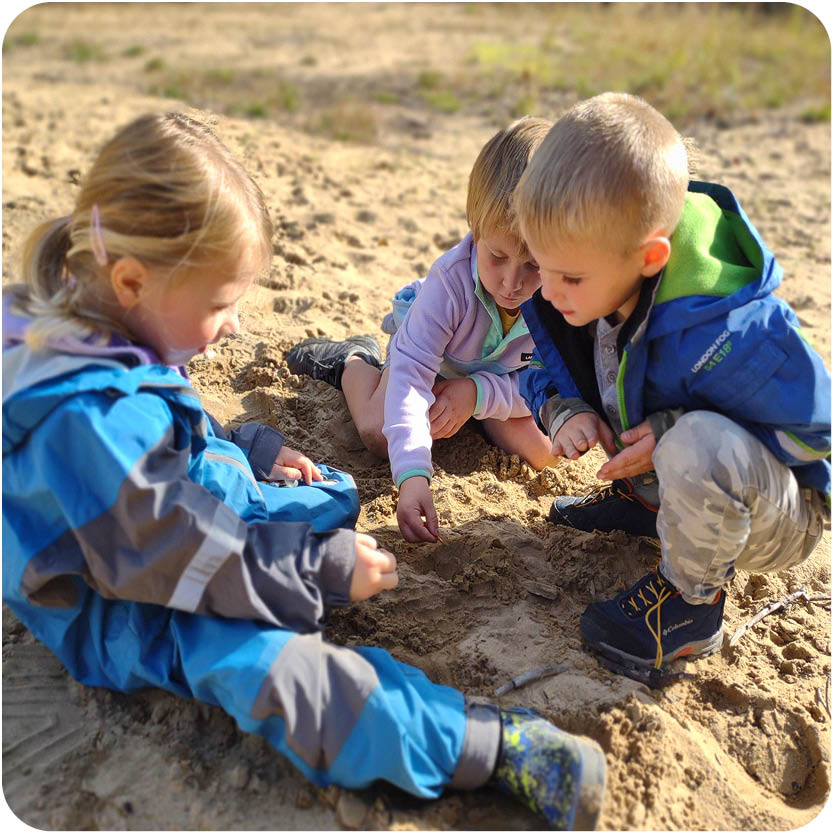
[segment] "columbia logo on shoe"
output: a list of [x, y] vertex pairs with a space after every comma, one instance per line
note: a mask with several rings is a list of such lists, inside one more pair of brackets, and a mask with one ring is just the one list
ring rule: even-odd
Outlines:
[[667, 636], [671, 633], [683, 627], [693, 624], [694, 619], [688, 619], [681, 622], [672, 625], [662, 630], [662, 635]]

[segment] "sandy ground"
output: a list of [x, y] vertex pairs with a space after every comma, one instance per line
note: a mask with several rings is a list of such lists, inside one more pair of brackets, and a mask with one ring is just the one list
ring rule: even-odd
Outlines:
[[[607, 752], [608, 792], [600, 824], [603, 829], [774, 830], [797, 828], [816, 818], [827, 799], [830, 782], [830, 605], [800, 602], [765, 618], [732, 647], [684, 667], [694, 675], [660, 691], [607, 671], [581, 647], [577, 624], [584, 606], [628, 585], [656, 562], [657, 547], [649, 540], [552, 528], [545, 519], [554, 494], [582, 492], [593, 484], [598, 455], [537, 474], [493, 448], [469, 427], [436, 445], [434, 490], [444, 545], [407, 545], [398, 537], [389, 467], [363, 449], [340, 393], [322, 383], [289, 374], [282, 357], [292, 344], [309, 335], [375, 334], [396, 288], [426, 271], [431, 262], [465, 233], [465, 184], [471, 162], [496, 125], [479, 115], [444, 116], [402, 106], [378, 114], [379, 135], [371, 146], [313, 137], [299, 130], [297, 120], [217, 118], [218, 132], [247, 165], [268, 196], [276, 227], [271, 275], [244, 301], [244, 332], [190, 365], [191, 375], [209, 410], [229, 426], [256, 419], [284, 430], [290, 445], [355, 475], [363, 507], [357, 527], [374, 535], [401, 559], [399, 589], [333, 615], [329, 635], [336, 643], [380, 645], [441, 681], [482, 697], [525, 670], [566, 662], [565, 672], [499, 698], [501, 703], [534, 706], [563, 727], [594, 737]], [[3, 617], [3, 790], [10, 809], [30, 826], [54, 829], [538, 829], [539, 820], [488, 789], [423, 803], [382, 784], [359, 793], [313, 787], [263, 741], [243, 734], [223, 712], [156, 691], [129, 697], [79, 686], [4, 608]], [[308, 81], [361, 90], [361, 78], [403, 72], [402, 37], [426, 61], [465, 44], [466, 26], [434, 27], [436, 9], [365, 6], [339, 17], [319, 7], [263, 7], [255, 14], [224, 6], [93, 9], [63, 5], [32, 8], [16, 21], [9, 34], [38, 30], [38, 48], [9, 50], [3, 57], [3, 281], [15, 280], [15, 253], [33, 222], [70, 211], [77, 177], [115, 126], [144, 111], [178, 105], [142, 91], [138, 68], [154, 50], [200, 65], [301, 67]], [[781, 294], [796, 308], [810, 339], [825, 357], [830, 353], [830, 125], [805, 125], [787, 110], [688, 129], [702, 149], [700, 176], [730, 185], [786, 269]], [[830, 596], [830, 531], [812, 559], [776, 577], [738, 574], [729, 587], [726, 615], [727, 636], [765, 605], [799, 589]], [[57, 47], [75, 34], [108, 43], [108, 63], [71, 63]], [[150, 49], [140, 58], [123, 54], [138, 41]]]

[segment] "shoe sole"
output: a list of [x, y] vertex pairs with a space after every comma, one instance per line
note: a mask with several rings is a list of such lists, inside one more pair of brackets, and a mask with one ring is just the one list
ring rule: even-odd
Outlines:
[[575, 738], [582, 762], [581, 784], [575, 810], [573, 830], [596, 830], [604, 801], [606, 781], [606, 763], [604, 753], [600, 746], [594, 741], [587, 738]]
[[[722, 647], [724, 631], [722, 624], [718, 631], [710, 637], [704, 640], [687, 643], [679, 648], [672, 655], [664, 654], [661, 668], [665, 668], [677, 660], [687, 658], [696, 658], [708, 656], [716, 652]], [[589, 646], [615, 661], [629, 663], [646, 670], [655, 669], [655, 663], [650, 660], [632, 655], [603, 642], [592, 644], [588, 642]]]

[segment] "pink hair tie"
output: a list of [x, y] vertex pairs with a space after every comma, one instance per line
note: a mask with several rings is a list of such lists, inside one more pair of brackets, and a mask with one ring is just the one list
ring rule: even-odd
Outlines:
[[96, 261], [100, 267], [108, 264], [108, 256], [103, 241], [101, 229], [100, 215], [98, 205], [94, 204], [91, 209], [90, 230], [92, 248]]

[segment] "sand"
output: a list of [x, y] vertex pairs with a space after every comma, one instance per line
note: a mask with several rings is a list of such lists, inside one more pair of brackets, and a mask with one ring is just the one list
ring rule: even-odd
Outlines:
[[[364, 450], [338, 390], [287, 371], [284, 352], [304, 336], [370, 333], [386, 344], [379, 325], [395, 289], [416, 277], [466, 232], [464, 207], [467, 173], [480, 146], [497, 129], [494, 120], [478, 114], [442, 115], [401, 105], [378, 114], [373, 142], [345, 142], [305, 132], [297, 113], [278, 118], [215, 117], [216, 129], [264, 188], [276, 226], [271, 274], [243, 302], [243, 333], [218, 345], [188, 368], [208, 410], [229, 427], [255, 419], [285, 431], [289, 445], [355, 476], [363, 507], [357, 526], [397, 554], [400, 564], [399, 588], [333, 615], [327, 634], [335, 643], [379, 645], [442, 682], [483, 698], [523, 671], [564, 662], [563, 672], [500, 697], [499, 703], [534, 706], [564, 728], [595, 738], [607, 753], [608, 788], [601, 829], [778, 830], [800, 827], [818, 816], [830, 789], [830, 604], [800, 601], [766, 617], [730, 648], [727, 636], [769, 603], [799, 590], [830, 597], [830, 532], [806, 564], [779, 575], [753, 576], [740, 571], [727, 589], [726, 643], [717, 655], [683, 665], [691, 675], [659, 691], [607, 670], [582, 648], [577, 621], [586, 604], [624, 588], [656, 563], [658, 550], [651, 540], [554, 528], [546, 519], [554, 494], [583, 492], [594, 484], [600, 453], [537, 474], [496, 449], [471, 427], [436, 443], [434, 493], [444, 544], [405, 544], [394, 517], [396, 495], [387, 464]], [[28, 825], [48, 829], [541, 829], [540, 820], [491, 790], [448, 794], [436, 802], [418, 801], [382, 783], [359, 793], [313, 787], [263, 741], [242, 733], [224, 712], [157, 691], [130, 696], [79, 686], [4, 607], [3, 618], [3, 789], [10, 809]], [[241, 7], [174, 5], [144, 8], [58, 5], [32, 8], [14, 23], [9, 35], [38, 29], [38, 48], [9, 50], [3, 59], [3, 281], [16, 280], [16, 254], [27, 230], [38, 220], [70, 211], [78, 177], [114, 128], [146, 110], [184, 107], [146, 91], [140, 68], [156, 50], [179, 64], [296, 67], [311, 85], [338, 85], [361, 96], [361, 78], [401, 70], [403, 38], [427, 60], [465, 45], [466, 28], [433, 26], [434, 8], [363, 5], [337, 21], [315, 6]], [[786, 270], [780, 294], [794, 306], [811, 341], [826, 358], [830, 353], [830, 125], [804, 124], [792, 110], [778, 110], [687, 127], [701, 149], [700, 178], [721, 181], [732, 188]], [[108, 62], [72, 63], [57, 48], [74, 35], [107, 44]], [[565, 92], [544, 115], [552, 116], [573, 99]], [[148, 46], [141, 58], [126, 53], [138, 41]]]

